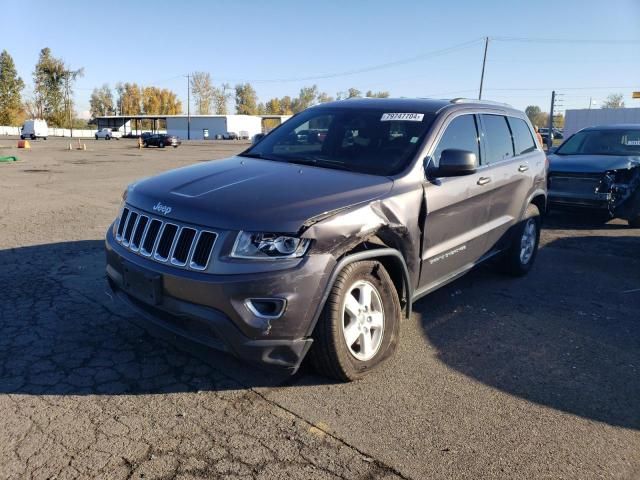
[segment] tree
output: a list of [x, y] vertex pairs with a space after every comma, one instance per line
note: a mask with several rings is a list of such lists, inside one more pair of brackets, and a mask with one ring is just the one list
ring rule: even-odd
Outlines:
[[46, 119], [52, 126], [63, 126], [65, 118], [65, 95], [64, 88], [65, 84], [64, 80], [66, 68], [63, 61], [52, 56], [50, 48], [43, 48], [40, 53], [38, 62], [33, 73], [34, 87], [34, 93], [32, 109], [35, 117]]
[[24, 81], [18, 76], [13, 59], [7, 51], [3, 50], [0, 54], [0, 125], [18, 125], [24, 116], [21, 98], [21, 92], [24, 87]]
[[113, 96], [112, 92], [108, 84], [104, 84], [101, 88], [94, 88], [90, 98], [90, 111], [92, 118], [113, 114], [115, 112]]
[[243, 84], [237, 84], [235, 88], [235, 92], [236, 110], [238, 114], [253, 115], [258, 114], [258, 102], [257, 95], [253, 87], [248, 83]]
[[75, 117], [72, 105], [73, 85], [78, 77], [82, 77], [84, 74], [84, 69], [72, 70], [65, 66], [62, 79], [66, 113], [66, 117], [68, 121], [67, 127], [73, 129], [73, 117]]
[[221, 115], [225, 115], [228, 113], [227, 102], [231, 99], [232, 95], [231, 90], [231, 86], [227, 83], [223, 83], [221, 87], [214, 89], [214, 98], [213, 100], [215, 113]]
[[270, 114], [277, 115], [281, 114], [282, 107], [280, 101], [280, 99], [276, 98], [274, 98], [266, 102], [265, 106], [265, 110], [266, 114]]
[[294, 99], [292, 105], [292, 109], [294, 113], [298, 113], [315, 104], [318, 93], [318, 89], [316, 85], [309, 87], [305, 87], [301, 88], [299, 93], [298, 98]]
[[194, 72], [191, 77], [190, 85], [196, 108], [197, 114], [206, 115], [211, 113], [211, 110], [215, 103], [216, 90], [212, 82], [210, 74], [205, 72]]
[[317, 99], [316, 98], [317, 103], [326, 103], [334, 101], [334, 98], [330, 96], [325, 92], [320, 92], [322, 93], [318, 94]]
[[351, 87], [346, 91], [338, 92], [337, 95], [337, 100], [342, 100], [352, 98], [357, 98], [362, 97], [362, 92], [359, 90], [355, 88]]
[[610, 94], [602, 103], [601, 108], [606, 109], [624, 108], [625, 104], [623, 100], [624, 98], [623, 94]]
[[368, 90], [365, 95], [366, 97], [375, 98], [387, 98], [391, 95], [388, 91], [384, 91], [374, 92], [370, 90]]
[[529, 119], [532, 124], [535, 124], [537, 116], [540, 115], [541, 111], [540, 107], [535, 105], [530, 105], [525, 108], [525, 113]]
[[157, 87], [151, 86], [142, 89], [142, 109], [145, 114], [156, 115], [174, 115], [182, 112], [182, 106], [175, 93], [167, 89], [161, 89]]
[[138, 115], [142, 113], [142, 89], [135, 83], [123, 83], [120, 82], [116, 84], [116, 90], [118, 94], [118, 109], [120, 115]]

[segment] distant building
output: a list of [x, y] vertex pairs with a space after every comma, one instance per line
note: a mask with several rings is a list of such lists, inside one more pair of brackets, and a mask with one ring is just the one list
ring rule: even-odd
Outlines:
[[565, 139], [583, 128], [592, 126], [618, 124], [640, 124], [640, 108], [597, 108], [595, 109], [580, 109], [566, 110], [565, 115], [565, 121], [563, 134]]
[[205, 133], [208, 133], [208, 138], [213, 139], [218, 135], [222, 135], [227, 132], [244, 133], [250, 137], [254, 135], [271, 129], [290, 118], [290, 115], [191, 115], [190, 119], [185, 115], [116, 115], [96, 117], [97, 129], [108, 128], [121, 131], [123, 135], [138, 136], [144, 131], [163, 132], [177, 136], [183, 139], [201, 140], [205, 138]]

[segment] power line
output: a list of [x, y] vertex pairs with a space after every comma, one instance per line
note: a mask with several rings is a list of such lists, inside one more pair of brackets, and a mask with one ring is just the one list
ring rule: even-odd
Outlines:
[[[428, 52], [396, 61], [379, 64], [346, 71], [329, 73], [303, 77], [297, 77], [273, 79], [244, 79], [241, 81], [252, 83], [271, 83], [292, 82], [327, 79], [360, 74], [415, 62], [429, 58], [440, 56], [484, 42], [484, 38], [479, 38], [442, 49]], [[220, 78], [220, 80], [236, 81], [240, 79], [234, 78]]]
[[635, 45], [640, 44], [640, 40], [621, 40], [599, 39], [571, 39], [549, 38], [533, 38], [521, 37], [499, 36], [489, 37], [493, 40], [501, 42], [537, 43], [556, 43], [574, 44], [578, 43], [582, 44], [586, 43], [591, 44], [618, 45]]

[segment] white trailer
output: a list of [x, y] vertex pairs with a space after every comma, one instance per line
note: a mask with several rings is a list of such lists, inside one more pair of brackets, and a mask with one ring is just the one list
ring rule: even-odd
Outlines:
[[564, 139], [584, 128], [592, 126], [618, 124], [640, 124], [640, 108], [611, 108], [601, 109], [572, 109], [566, 110], [565, 117], [564, 132]]

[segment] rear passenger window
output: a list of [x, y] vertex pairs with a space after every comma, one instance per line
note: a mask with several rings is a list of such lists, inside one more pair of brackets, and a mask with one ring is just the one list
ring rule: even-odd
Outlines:
[[515, 154], [517, 155], [529, 153], [535, 150], [536, 148], [532, 134], [530, 129], [526, 122], [520, 118], [508, 117], [508, 121], [511, 128], [515, 149]]
[[478, 132], [474, 115], [462, 115], [454, 119], [447, 127], [434, 152], [433, 156], [434, 166], [439, 165], [440, 157], [443, 151], [447, 149], [453, 149], [466, 150], [475, 154], [478, 159], [480, 158], [479, 147], [479, 141]]
[[507, 122], [506, 117], [499, 115], [489, 115], [485, 114], [481, 115], [482, 119], [486, 149], [486, 157], [484, 163], [489, 164], [501, 161], [513, 157], [514, 153], [513, 144], [510, 131]]

